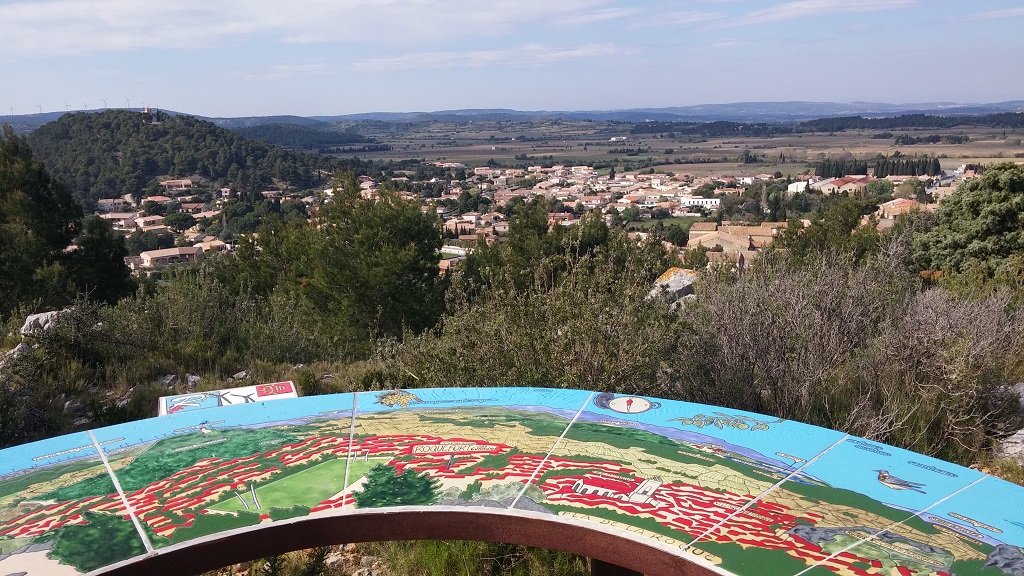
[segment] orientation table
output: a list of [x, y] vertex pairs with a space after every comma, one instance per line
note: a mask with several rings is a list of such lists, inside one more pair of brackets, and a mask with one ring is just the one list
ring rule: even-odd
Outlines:
[[56, 576], [80, 574], [187, 574], [301, 548], [340, 543], [408, 539], [470, 539], [535, 545], [590, 556], [606, 572], [664, 575], [849, 575], [1024, 576], [1024, 488], [938, 459], [826, 429], [721, 407], [603, 392], [533, 388], [463, 388], [392, 390], [260, 401], [254, 393], [239, 404], [204, 409], [210, 402], [189, 402], [160, 417], [72, 434], [0, 450], [0, 575]]

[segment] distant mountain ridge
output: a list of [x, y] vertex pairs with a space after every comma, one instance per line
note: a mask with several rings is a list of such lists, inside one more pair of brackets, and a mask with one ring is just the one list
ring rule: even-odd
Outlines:
[[[610, 110], [552, 111], [545, 110], [525, 111], [510, 109], [463, 109], [426, 112], [376, 112], [334, 115], [303, 116], [287, 115], [236, 117], [195, 117], [229, 129], [248, 128], [272, 124], [293, 125], [326, 130], [341, 122], [376, 121], [387, 122], [466, 121], [523, 121], [558, 120], [642, 122], [647, 121], [676, 121], [793, 122], [821, 118], [845, 116], [889, 117], [907, 114], [952, 115], [981, 115], [1006, 112], [1024, 112], [1024, 99], [992, 103], [937, 102], [897, 104], [869, 102], [851, 102], [847, 103], [794, 101], [770, 102], [743, 102], [655, 108], [641, 108]], [[8, 123], [19, 133], [26, 133], [62, 116], [59, 111], [36, 114], [0, 116], [0, 124]], [[174, 116], [183, 112], [160, 110]]]
[[894, 116], [907, 114], [958, 115], [981, 115], [1004, 112], [1024, 112], [1024, 99], [1004, 102], [979, 104], [945, 102], [898, 104], [862, 102], [845, 103], [792, 101], [788, 102], [741, 102], [725, 104], [708, 104], [677, 107], [579, 111], [521, 111], [510, 109], [467, 109], [426, 112], [384, 112], [310, 117], [325, 122], [364, 121], [406, 122], [425, 121], [479, 120], [484, 121], [558, 119], [639, 122], [650, 120], [675, 121], [746, 121], [775, 122], [796, 121], [828, 117], [861, 115], [870, 116]]

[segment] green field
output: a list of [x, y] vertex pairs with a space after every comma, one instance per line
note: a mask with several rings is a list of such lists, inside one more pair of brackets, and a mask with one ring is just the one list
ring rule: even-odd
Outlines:
[[665, 226], [669, 226], [675, 224], [680, 226], [687, 231], [692, 223], [701, 220], [701, 218], [695, 217], [673, 217], [660, 220], [649, 220], [631, 223], [626, 227], [631, 230], [646, 230], [654, 227], [660, 222]]
[[[342, 459], [332, 459], [276, 481], [256, 487], [255, 491], [263, 512], [272, 508], [286, 509], [298, 505], [312, 507], [341, 491], [344, 477], [346, 461]], [[349, 485], [358, 480], [377, 462], [365, 462], [353, 460], [349, 469]], [[246, 509], [236, 496], [211, 507], [212, 510], [225, 511], [241, 511]], [[242, 496], [250, 506], [249, 512], [255, 510], [249, 492], [244, 492]]]

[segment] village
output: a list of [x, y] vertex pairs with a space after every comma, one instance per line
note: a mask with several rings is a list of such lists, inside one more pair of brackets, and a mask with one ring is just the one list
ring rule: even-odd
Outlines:
[[[658, 221], [687, 224], [684, 242], [662, 242], [682, 257], [689, 250], [704, 248], [708, 262], [742, 270], [758, 252], [765, 250], [790, 222], [769, 220], [765, 197], [761, 197], [762, 218], [722, 219], [721, 208], [731, 199], [743, 199], [752, 187], [783, 189], [787, 199], [799, 194], [884, 199], [876, 191], [888, 192], [892, 199], [881, 201], [873, 215], [863, 217], [865, 225], [872, 221], [880, 231], [891, 227], [897, 217], [915, 211], [936, 211], [941, 200], [953, 192], [959, 182], [977, 175], [965, 165], [937, 176], [888, 176], [879, 179], [870, 174], [823, 178], [808, 173], [783, 177], [780, 173], [694, 175], [650, 170], [616, 175], [614, 170], [599, 170], [587, 165], [516, 168], [472, 167], [453, 162], [434, 162], [430, 165], [466, 176], [442, 182], [444, 192], [433, 198], [402, 190], [412, 184], [438, 185], [438, 177], [418, 184], [405, 175], [379, 181], [364, 175], [357, 180], [362, 198], [375, 199], [385, 187], [396, 191], [405, 200], [421, 203], [423, 211], [437, 213], [445, 240], [439, 265], [444, 274], [460, 263], [482, 241], [489, 244], [501, 241], [508, 233], [513, 203], [543, 197], [559, 210], [548, 213], [548, 226], [574, 226], [588, 213], [598, 212], [609, 225]], [[205, 191], [188, 179], [161, 180], [161, 194], [144, 196], [139, 203], [133, 195], [97, 201], [96, 215], [110, 222], [114, 230], [124, 234], [149, 233], [164, 237], [169, 246], [128, 256], [125, 263], [137, 274], [151, 274], [169, 265], [190, 263], [202, 259], [204, 253], [230, 251], [235, 244], [207, 231], [211, 222], [227, 223], [225, 208], [239, 199], [231, 187]], [[293, 204], [307, 219], [313, 207], [332, 200], [334, 189], [314, 191], [263, 190], [262, 200]], [[641, 226], [629, 226], [630, 236], [641, 241], [651, 235]], [[477, 201], [478, 210], [461, 211], [460, 203], [468, 194]]]

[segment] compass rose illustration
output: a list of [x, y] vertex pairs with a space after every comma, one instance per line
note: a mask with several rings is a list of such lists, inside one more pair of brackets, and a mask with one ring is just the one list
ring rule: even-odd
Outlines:
[[661, 407], [660, 402], [653, 402], [645, 398], [637, 396], [617, 396], [612, 393], [605, 392], [595, 397], [593, 402], [597, 407], [627, 414], [636, 414], [645, 412], [651, 409], [656, 409]]

